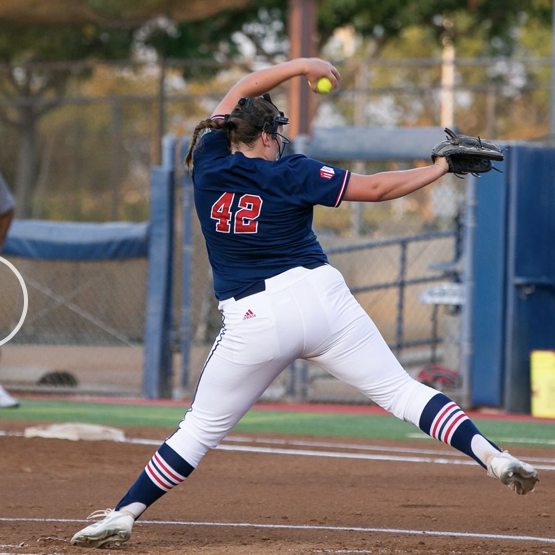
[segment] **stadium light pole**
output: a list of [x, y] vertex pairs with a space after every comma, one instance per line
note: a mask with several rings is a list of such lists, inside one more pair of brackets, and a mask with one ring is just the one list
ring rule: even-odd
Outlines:
[[[289, 0], [288, 7], [288, 31], [290, 42], [290, 58], [307, 57], [314, 57], [316, 50], [315, 38], [316, 24], [316, 0]], [[312, 118], [314, 101], [313, 94], [304, 79], [294, 79], [290, 81], [289, 98], [289, 115], [290, 121], [288, 132], [291, 139], [301, 134], [310, 134], [310, 126]]]

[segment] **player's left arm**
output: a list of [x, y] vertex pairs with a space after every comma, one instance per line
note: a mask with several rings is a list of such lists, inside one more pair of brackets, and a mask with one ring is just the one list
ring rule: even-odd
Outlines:
[[256, 71], [246, 76], [236, 83], [229, 91], [213, 112], [212, 116], [227, 114], [231, 112], [241, 98], [259, 96], [271, 90], [282, 83], [296, 76], [304, 76], [316, 87], [317, 80], [325, 76], [331, 81], [333, 88], [337, 87], [340, 77], [338, 70], [330, 62], [317, 58], [298, 58], [271, 67]]
[[343, 199], [349, 201], [377, 202], [391, 200], [403, 197], [432, 183], [447, 173], [449, 169], [448, 163], [443, 158], [437, 158], [434, 164], [429, 166], [398, 171], [382, 172], [371, 175], [351, 174]]
[[3, 248], [4, 242], [6, 237], [13, 218], [14, 212], [13, 207], [4, 214], [0, 216], [0, 254]]

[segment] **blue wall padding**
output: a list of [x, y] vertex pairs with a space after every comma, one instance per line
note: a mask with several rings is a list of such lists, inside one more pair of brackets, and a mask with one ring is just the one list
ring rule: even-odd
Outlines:
[[148, 256], [149, 223], [83, 223], [57, 222], [34, 220], [15, 220], [10, 229], [3, 252], [4, 255], [18, 256], [38, 260], [68, 260], [91, 261], [125, 259]]
[[472, 314], [473, 343], [471, 396], [473, 405], [502, 406], [503, 400], [505, 333], [506, 260], [506, 247], [509, 163], [511, 151], [505, 151], [506, 159], [503, 165], [505, 173], [490, 172], [477, 180], [476, 195], [477, 202], [475, 216], [476, 220], [473, 268], [475, 279]]
[[331, 128], [315, 127], [312, 133], [312, 138], [302, 149], [307, 156], [320, 160], [335, 160], [339, 161], [360, 160], [412, 160], [419, 159], [430, 160], [430, 154], [433, 147], [446, 137], [442, 127], [401, 128], [335, 127]]
[[476, 225], [474, 239], [474, 292], [472, 304], [472, 404], [502, 407], [511, 412], [530, 412], [530, 351], [537, 349], [555, 349], [555, 149], [516, 144], [506, 151], [507, 158], [503, 166], [504, 174], [490, 173], [478, 180], [477, 187]]
[[538, 349], [554, 350], [555, 344], [555, 149], [550, 148], [519, 145], [514, 149], [511, 163], [510, 198], [508, 240], [508, 265], [505, 366], [506, 370], [504, 408], [509, 411], [526, 413], [530, 411], [530, 351]]
[[143, 377], [143, 396], [150, 399], [161, 398], [170, 398], [172, 394], [171, 380], [172, 376], [171, 357], [173, 255], [174, 233], [173, 227], [174, 209], [174, 171], [166, 167], [153, 167], [151, 171], [150, 224], [150, 241], [145, 334], [145, 351]]

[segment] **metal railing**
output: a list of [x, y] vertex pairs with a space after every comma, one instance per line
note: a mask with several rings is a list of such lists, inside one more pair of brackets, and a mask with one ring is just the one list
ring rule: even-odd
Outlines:
[[[404, 340], [404, 318], [405, 294], [407, 286], [444, 281], [451, 271], [432, 276], [424, 276], [407, 278], [407, 250], [410, 243], [429, 241], [433, 239], [448, 238], [455, 238], [453, 260], [446, 265], [446, 269], [459, 259], [461, 251], [461, 229], [458, 227], [453, 230], [424, 233], [412, 236], [370, 241], [357, 244], [330, 248], [326, 250], [328, 255], [357, 251], [375, 249], [393, 246], [399, 246], [399, 263], [397, 279], [368, 285], [350, 287], [352, 294], [396, 288], [398, 292], [398, 297], [396, 309], [396, 319], [395, 342], [389, 346], [399, 355], [404, 348], [425, 345], [435, 345], [441, 341], [441, 337], [429, 337], [413, 340]], [[433, 269], [439, 269], [436, 265]]]

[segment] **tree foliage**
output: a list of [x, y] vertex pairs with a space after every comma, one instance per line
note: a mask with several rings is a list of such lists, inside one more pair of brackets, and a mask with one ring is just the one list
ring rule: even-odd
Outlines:
[[[509, 55], [518, 43], [518, 28], [527, 20], [532, 19], [549, 26], [552, 5], [550, 0], [530, 0], [524, 4], [521, 0], [434, 0], [416, 0], [411, 2], [397, 0], [317, 0], [317, 29], [320, 49], [325, 45], [337, 29], [346, 26], [352, 26], [358, 35], [373, 42], [375, 54], [392, 38], [396, 37], [412, 26], [428, 27], [439, 44], [446, 38], [456, 43], [473, 34], [486, 36], [486, 41], [482, 43], [482, 55], [500, 54]], [[273, 61], [287, 54], [287, 28], [288, 0], [258, 0], [245, 9], [224, 11], [214, 17], [192, 23], [184, 22], [171, 29], [159, 29], [146, 41], [166, 57], [229, 60], [240, 58], [242, 45], [247, 41], [256, 57]]]
[[29, 25], [5, 25], [0, 25], [0, 87], [0, 97], [7, 99], [14, 98], [25, 99], [25, 103], [12, 105], [8, 102], [0, 106], [0, 122], [17, 128], [20, 139], [15, 184], [19, 215], [25, 216], [29, 215], [32, 188], [36, 177], [37, 141], [36, 124], [44, 114], [58, 105], [70, 81], [79, 78], [85, 78], [91, 71], [85, 67], [77, 71], [67, 65], [49, 66], [40, 65], [41, 62], [79, 61], [89, 59], [104, 60], [128, 58], [133, 44], [133, 31], [129, 29], [113, 28], [104, 28], [94, 25], [57, 27]]
[[252, 0], [114, 0], [3, 0], [0, 4], [0, 19], [10, 24], [43, 25], [73, 25], [100, 24], [112, 27], [136, 27], [143, 25], [156, 18], [163, 17], [176, 21], [192, 21], [215, 14], [223, 9], [232, 7], [238, 8], [247, 4]]
[[[39, 149], [37, 127], [41, 116], [54, 108], [75, 84], [90, 76], [92, 65], [82, 64], [72, 67], [57, 62], [74, 62], [130, 59], [146, 47], [154, 49], [161, 59], [190, 59], [184, 73], [188, 84], [203, 77], [202, 85], [209, 89], [213, 81], [206, 79], [215, 75], [229, 61], [244, 63], [246, 51], [254, 61], [278, 61], [288, 56], [288, 0], [252, 0], [244, 9], [228, 9], [194, 22], [171, 22], [166, 19], [157, 19], [148, 23], [129, 23], [125, 26], [92, 24], [65, 26], [20, 25], [0, 23], [0, 122], [18, 130], [19, 149], [9, 149], [20, 158], [9, 176], [15, 185], [20, 215], [26, 215], [36, 178], [36, 161]], [[319, 52], [323, 53], [337, 29], [350, 26], [362, 47], [357, 53], [359, 57], [379, 56], [392, 57], [429, 56], [437, 53], [446, 38], [455, 44], [459, 56], [529, 54], [548, 56], [550, 51], [549, 33], [552, 5], [551, 0], [433, 0], [386, 0], [317, 0], [317, 31]], [[128, 8], [155, 9], [167, 0], [126, 0], [120, 3], [109, 0], [78, 0], [92, 10], [106, 10], [104, 16], [118, 19]], [[422, 38], [421, 48], [404, 49], [414, 31]], [[417, 70], [406, 70], [398, 75], [405, 82], [418, 82]], [[53, 62], [48, 68], [40, 67], [39, 62]], [[206, 61], [203, 66], [191, 62], [198, 59]], [[232, 0], [228, 4], [245, 3]]]

